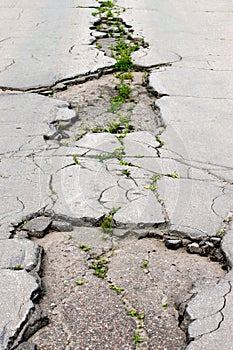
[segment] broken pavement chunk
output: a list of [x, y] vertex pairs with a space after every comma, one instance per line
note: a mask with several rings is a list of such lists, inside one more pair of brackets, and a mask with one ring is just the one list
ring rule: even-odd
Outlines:
[[25, 269], [26, 271], [30, 271], [40, 266], [42, 248], [36, 244], [36, 243], [26, 239], [8, 239], [6, 240], [1, 240], [0, 244], [1, 248], [0, 263], [0, 268], [5, 269], [9, 268], [15, 270]]
[[39, 286], [34, 277], [30, 275], [25, 271], [16, 271], [4, 269], [0, 271], [0, 278], [1, 282], [0, 287], [0, 350], [10, 349], [18, 333], [19, 329], [21, 329], [25, 323], [25, 321], [29, 318], [34, 307], [33, 302], [33, 296], [37, 296], [39, 290]]
[[38, 238], [42, 238], [48, 231], [51, 225], [52, 221], [49, 217], [37, 217], [27, 222], [23, 228], [24, 230], [28, 231], [29, 235]]
[[61, 232], [69, 232], [73, 231], [73, 227], [71, 223], [63, 221], [53, 221], [51, 227], [53, 230]]

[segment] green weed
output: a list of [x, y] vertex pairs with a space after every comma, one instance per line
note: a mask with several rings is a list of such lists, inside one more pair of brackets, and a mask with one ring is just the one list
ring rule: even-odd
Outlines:
[[105, 258], [99, 257], [92, 265], [92, 269], [94, 269], [94, 273], [93, 274], [98, 277], [103, 279], [107, 277], [107, 273], [108, 269], [107, 266], [107, 262]]
[[123, 161], [125, 160], [121, 160], [118, 162], [122, 165], [129, 166], [134, 166], [131, 162]]
[[114, 290], [114, 292], [115, 290], [117, 294], [119, 294], [123, 292], [124, 290], [124, 288], [118, 287], [112, 284], [110, 284], [110, 289]]
[[100, 42], [96, 42], [96, 47], [97, 49], [101, 49], [102, 48], [102, 44]]
[[81, 139], [85, 136], [86, 132], [82, 132], [82, 133], [75, 135], [74, 140], [75, 141], [77, 141]]
[[74, 163], [77, 165], [78, 165], [82, 164], [78, 161], [77, 156], [75, 153], [73, 156]]
[[83, 280], [77, 280], [76, 283], [76, 285], [80, 286], [84, 284], [86, 282]]
[[112, 215], [109, 215], [105, 216], [101, 224], [101, 226], [104, 231], [104, 232], [111, 233], [113, 230], [113, 217]]
[[130, 85], [126, 84], [120, 84], [116, 86], [117, 91], [118, 89], [120, 99], [124, 102], [128, 99], [130, 95], [131, 89]]
[[115, 76], [121, 81], [122, 84], [125, 80], [131, 80], [131, 81], [133, 80], [133, 76], [132, 72], [124, 72], [126, 73], [119, 72], [121, 73], [117, 73]]
[[131, 173], [130, 170], [126, 169], [123, 169], [122, 172], [122, 174], [127, 176], [128, 177], [129, 177]]
[[140, 267], [143, 268], [147, 268], [148, 266], [148, 262], [146, 259], [141, 265]]
[[23, 228], [27, 223], [27, 221], [25, 220], [21, 223], [20, 227]]
[[90, 247], [83, 244], [79, 244], [79, 248], [84, 251], [86, 252], [90, 250], [91, 248]]
[[12, 270], [17, 270], [15, 271], [22, 270], [22, 268], [21, 264], [18, 264], [10, 268]]
[[111, 209], [111, 213], [112, 215], [116, 214], [117, 211], [121, 209], [121, 206], [116, 206], [118, 207], [114, 207]]
[[102, 1], [100, 6], [104, 7], [113, 8], [115, 6], [114, 2], [110, 1]]
[[95, 126], [92, 130], [93, 133], [99, 133], [103, 132], [103, 128], [100, 126]]
[[137, 315], [137, 311], [133, 309], [129, 311], [129, 315], [132, 317], [135, 317]]
[[113, 122], [109, 125], [109, 129], [108, 131], [113, 134], [116, 134], [118, 132], [121, 125], [121, 123], [119, 122]]
[[159, 136], [158, 137], [157, 135], [156, 140], [159, 144], [159, 147], [163, 147], [165, 143], [164, 144], [164, 140], [163, 142]]
[[152, 181], [155, 182], [156, 182], [161, 179], [162, 175], [160, 174], [154, 174], [151, 178]]
[[136, 333], [135, 335], [134, 333], [134, 340], [135, 344], [138, 344], [143, 342], [143, 341], [140, 336], [140, 335]]
[[180, 178], [180, 175], [176, 173], [169, 173], [171, 174], [167, 174], [167, 176], [172, 178], [175, 179]]
[[59, 125], [59, 130], [68, 130], [69, 129], [69, 125], [68, 125], [65, 123], [60, 122]]

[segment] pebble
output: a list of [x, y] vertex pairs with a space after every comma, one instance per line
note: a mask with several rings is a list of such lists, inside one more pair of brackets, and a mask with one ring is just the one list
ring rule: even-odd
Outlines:
[[202, 249], [200, 247], [198, 243], [195, 242], [190, 244], [187, 247], [187, 251], [192, 254], [200, 254], [202, 253]]
[[179, 249], [182, 245], [182, 240], [178, 239], [167, 239], [165, 242], [165, 246], [169, 249], [175, 250]]

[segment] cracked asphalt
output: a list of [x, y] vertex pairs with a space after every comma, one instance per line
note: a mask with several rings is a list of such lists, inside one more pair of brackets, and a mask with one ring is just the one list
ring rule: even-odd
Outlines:
[[[101, 349], [147, 349], [232, 350], [232, 254], [233, 177], [232, 140], [233, 121], [232, 87], [233, 71], [232, 61], [233, 7], [231, 0], [201, 3], [194, 1], [118, 0], [114, 7], [119, 13], [123, 29], [136, 40], [149, 43], [132, 54], [133, 61], [132, 78], [128, 78], [130, 97], [117, 109], [112, 102], [118, 88], [118, 79], [114, 71], [115, 60], [110, 54], [108, 37], [93, 14], [101, 5], [101, 1], [62, 0], [56, 1], [23, 1], [11, 0], [6, 3], [0, 0], [2, 19], [0, 26], [0, 122], [1, 126], [0, 153], [0, 350]], [[117, 40], [117, 31], [111, 40]]]

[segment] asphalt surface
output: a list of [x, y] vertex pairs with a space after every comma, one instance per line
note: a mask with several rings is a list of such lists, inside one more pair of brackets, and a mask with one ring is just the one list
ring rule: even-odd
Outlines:
[[[120, 13], [125, 28], [132, 28], [134, 38], [142, 38], [150, 44], [133, 53], [135, 71], [131, 87], [131, 100], [125, 102], [118, 113], [112, 109], [111, 99], [116, 92], [117, 79], [112, 71], [115, 60], [95, 45], [95, 39], [103, 34], [97, 32], [92, 13], [101, 5], [96, 1], [39, 1], [32, 3], [26, 0], [5, 2], [0, 0], [2, 19], [0, 25], [0, 120], [1, 128], [0, 151], [0, 349], [35, 349], [37, 343], [38, 349], [174, 349], [201, 350], [205, 348], [227, 350], [232, 348], [232, 233], [233, 196], [232, 115], [233, 110], [232, 93], [233, 65], [232, 61], [233, 5], [229, 0], [202, 3], [194, 1], [117, 1], [117, 7], [126, 9]], [[123, 132], [130, 127], [123, 139], [109, 130], [118, 123]], [[100, 261], [105, 276], [92, 275]], [[110, 43], [102, 37], [104, 48]], [[90, 248], [85, 252], [80, 244]]]

